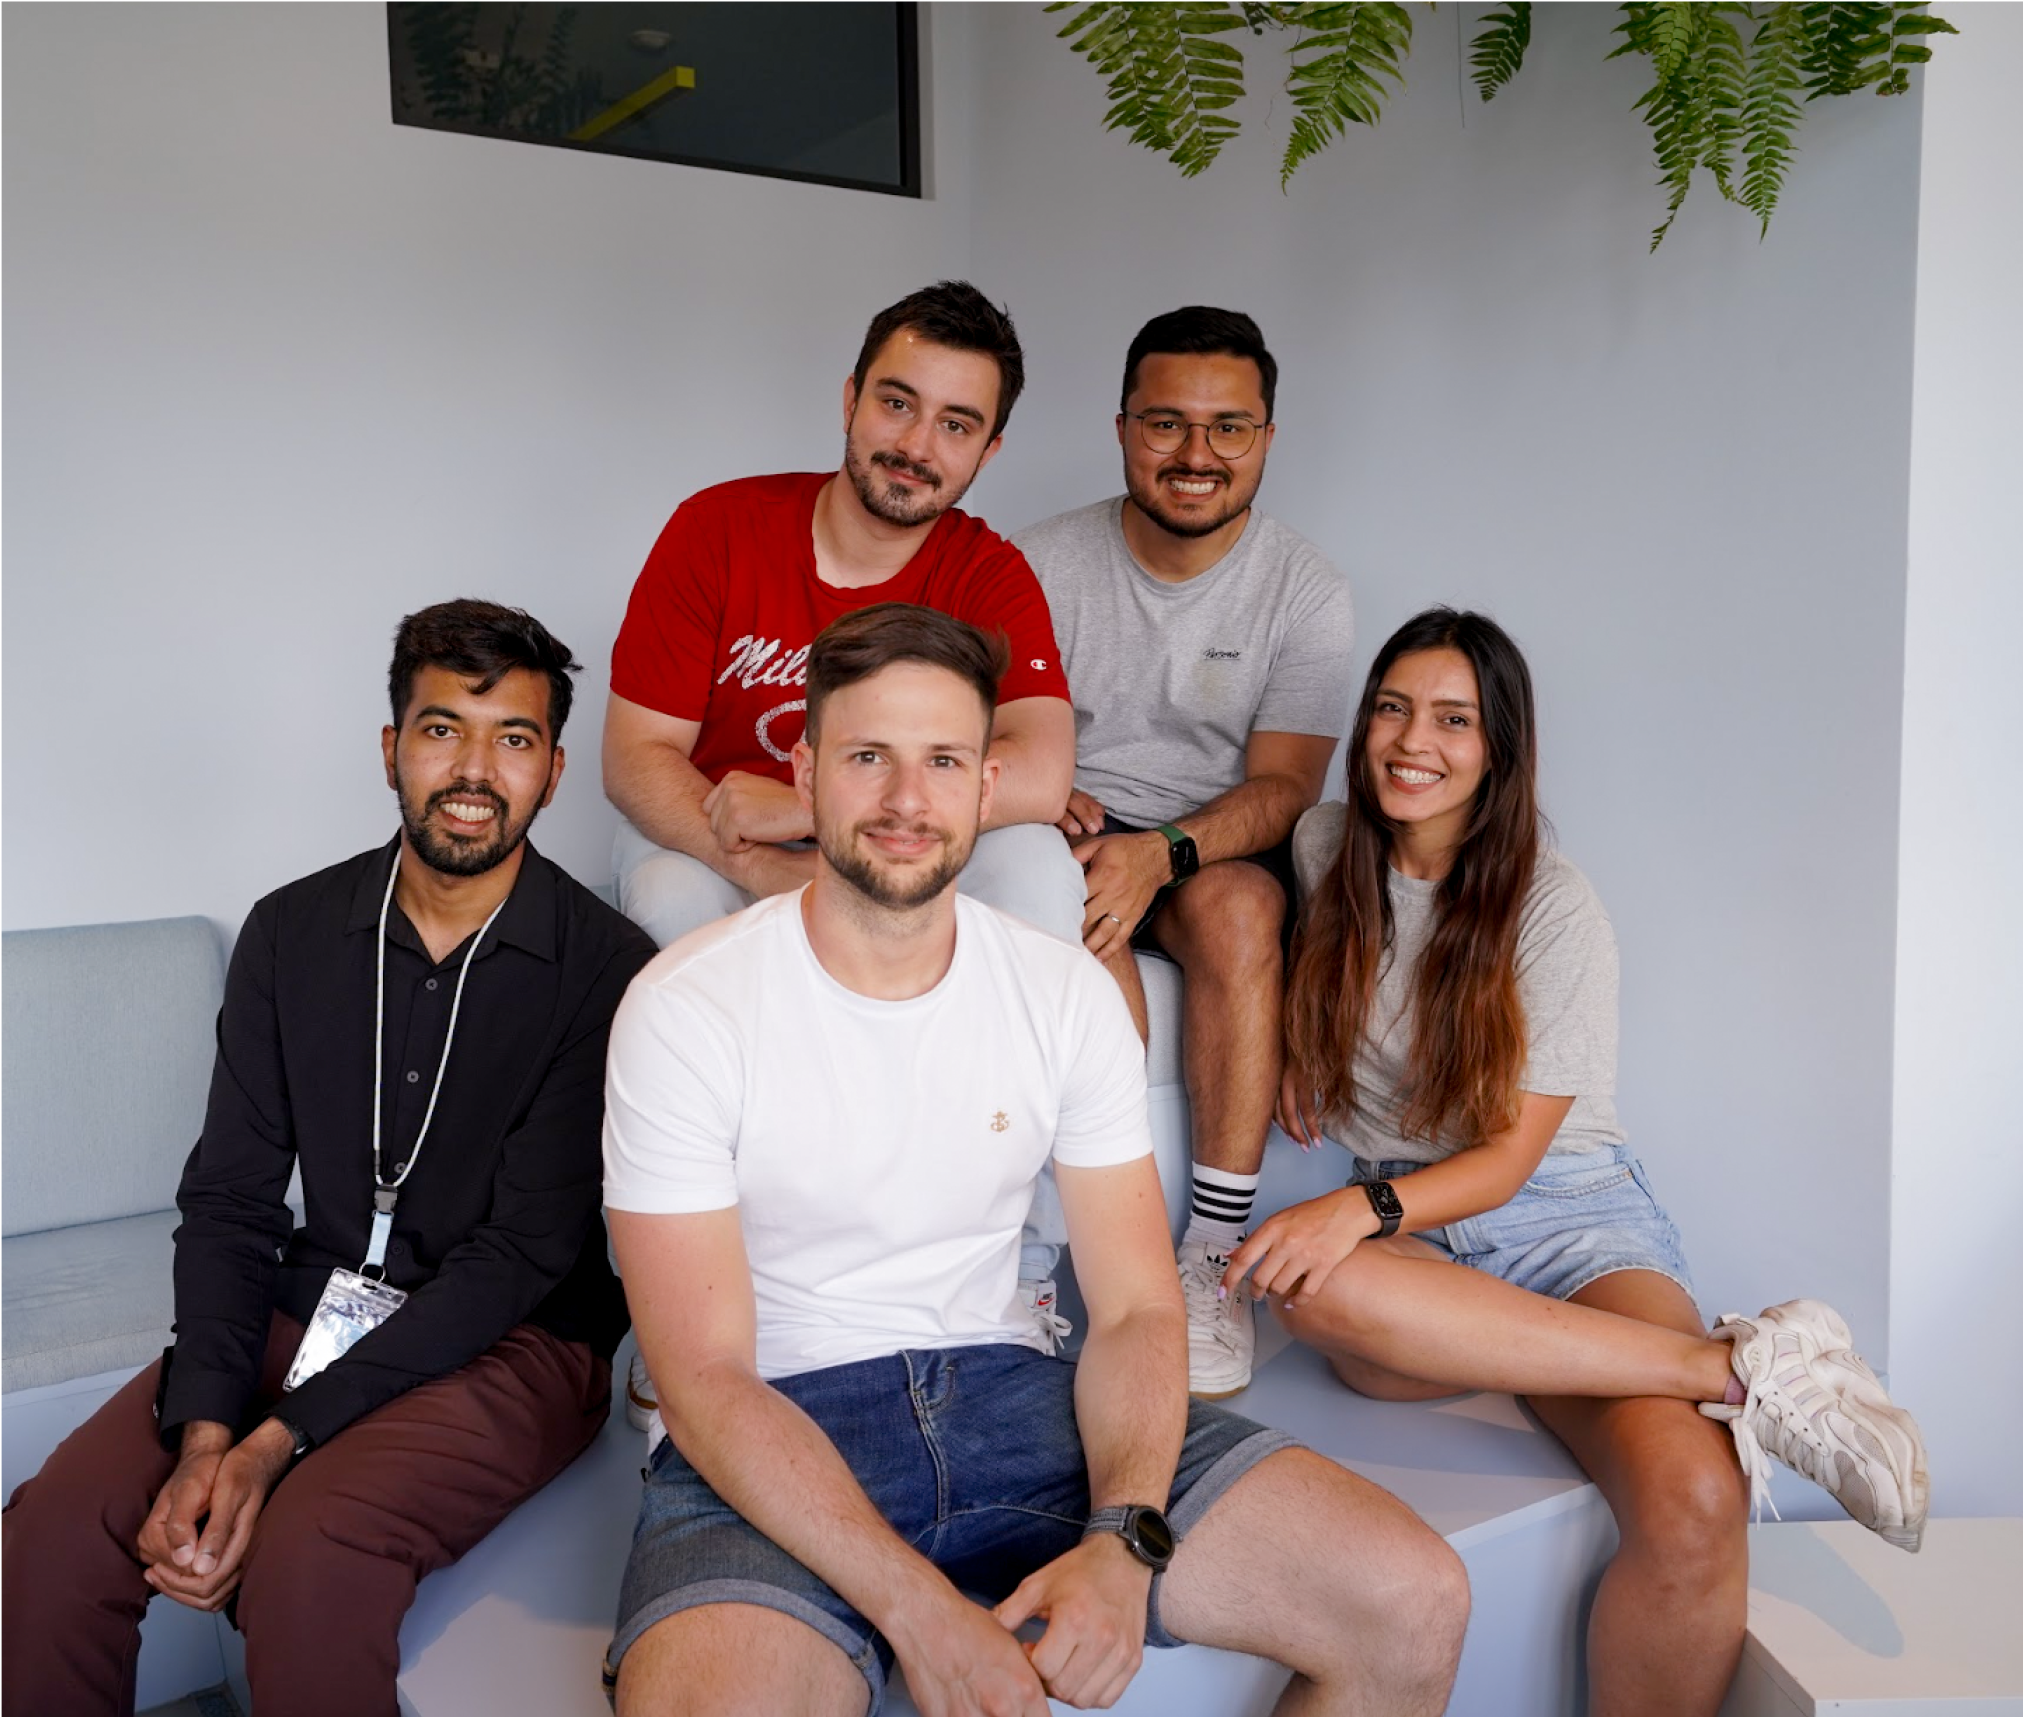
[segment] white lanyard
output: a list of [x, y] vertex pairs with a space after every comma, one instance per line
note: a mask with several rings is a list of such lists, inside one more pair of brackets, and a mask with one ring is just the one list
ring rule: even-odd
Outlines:
[[396, 851], [383, 899], [378, 928], [374, 1055], [374, 1096], [372, 1120], [372, 1143], [375, 1190], [373, 1198], [374, 1209], [368, 1251], [361, 1272], [379, 1269], [382, 1275], [399, 1190], [416, 1165], [433, 1116], [450, 1053], [465, 981], [479, 944], [506, 903], [502, 900], [473, 937], [459, 973], [445, 1038], [424, 1118], [408, 1157], [390, 1184], [382, 1173], [381, 1138], [383, 1107], [383, 1050], [385, 973], [388, 918], [399, 871], [399, 855]]

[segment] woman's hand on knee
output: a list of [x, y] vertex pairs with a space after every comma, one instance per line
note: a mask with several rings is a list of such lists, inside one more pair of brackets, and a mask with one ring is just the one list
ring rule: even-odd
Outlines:
[[1289, 1061], [1282, 1076], [1275, 1115], [1278, 1126], [1305, 1150], [1310, 1151], [1320, 1144], [1322, 1136], [1321, 1128], [1309, 1112], [1313, 1102], [1310, 1095], [1303, 1096], [1294, 1068]]
[[1336, 1270], [1353, 1254], [1359, 1244], [1376, 1231], [1377, 1220], [1368, 1200], [1353, 1189], [1344, 1189], [1291, 1207], [1267, 1218], [1231, 1256], [1223, 1281], [1224, 1292], [1238, 1292], [1247, 1272], [1254, 1296], [1276, 1295], [1288, 1310], [1308, 1305], [1323, 1291]]

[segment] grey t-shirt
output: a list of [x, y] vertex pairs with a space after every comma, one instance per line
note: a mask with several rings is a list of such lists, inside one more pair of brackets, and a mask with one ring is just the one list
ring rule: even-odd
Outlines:
[[[1576, 1154], [1624, 1142], [1613, 1104], [1617, 1047], [1618, 956], [1612, 926], [1591, 885], [1577, 868], [1555, 852], [1543, 852], [1521, 915], [1517, 956], [1518, 990], [1526, 1021], [1528, 1057], [1519, 1088], [1537, 1094], [1575, 1098], [1549, 1147], [1549, 1154]], [[1357, 1103], [1352, 1116], [1327, 1118], [1326, 1133], [1367, 1161], [1435, 1162], [1459, 1149], [1455, 1141], [1402, 1137], [1398, 1129], [1411, 1044], [1409, 1011], [1412, 976], [1434, 926], [1438, 884], [1391, 872], [1388, 882], [1396, 936], [1392, 953], [1381, 971], [1370, 1028], [1356, 1064]], [[1340, 852], [1347, 807], [1334, 801], [1306, 812], [1294, 832], [1293, 857], [1302, 899], [1311, 894]]]
[[1253, 508], [1237, 543], [1214, 565], [1186, 583], [1168, 584], [1143, 571], [1127, 548], [1120, 524], [1123, 497], [1115, 497], [1033, 525], [1014, 537], [1045, 590], [1075, 709], [1077, 737], [1076, 785], [1123, 821], [1149, 827], [1184, 816], [1244, 781], [1246, 745], [1253, 730], [1340, 736], [1354, 692], [1349, 678], [1353, 623], [1347, 580], [1311, 543]]

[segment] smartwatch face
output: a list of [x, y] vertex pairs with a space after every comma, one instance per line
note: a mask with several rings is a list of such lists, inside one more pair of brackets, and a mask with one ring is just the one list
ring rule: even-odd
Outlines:
[[1380, 1216], [1388, 1220], [1402, 1218], [1403, 1214], [1402, 1204], [1393, 1187], [1387, 1182], [1369, 1183], [1367, 1188], [1370, 1199]]
[[1140, 1508], [1132, 1515], [1131, 1526], [1141, 1554], [1153, 1567], [1164, 1567], [1171, 1559], [1175, 1551], [1175, 1540], [1169, 1524], [1161, 1512], [1148, 1508]]

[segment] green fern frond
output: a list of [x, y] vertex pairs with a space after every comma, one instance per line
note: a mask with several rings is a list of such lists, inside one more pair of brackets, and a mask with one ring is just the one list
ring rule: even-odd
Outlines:
[[1292, 66], [1287, 85], [1295, 114], [1281, 169], [1282, 190], [1300, 164], [1322, 150], [1351, 123], [1375, 125], [1389, 93], [1380, 81], [1387, 78], [1402, 88], [1402, 63], [1411, 46], [1412, 20], [1404, 5], [1388, 0], [1363, 0], [1359, 3], [1304, 4], [1295, 8], [1294, 22], [1308, 33], [1292, 49]]
[[1507, 0], [1506, 4], [1478, 20], [1485, 27], [1476, 35], [1470, 56], [1471, 75], [1486, 103], [1521, 67], [1529, 39], [1532, 9], [1530, 0]]
[[1744, 175], [1738, 200], [1760, 219], [1760, 237], [1766, 234], [1790, 159], [1796, 150], [1791, 138], [1802, 120], [1795, 93], [1804, 86], [1799, 57], [1804, 37], [1803, 7], [1797, 3], [1772, 4], [1752, 39], [1741, 120]]
[[1742, 134], [1741, 117], [1747, 80], [1747, 60], [1743, 39], [1733, 19], [1750, 17], [1745, 3], [1707, 6], [1702, 27], [1693, 50], [1693, 98], [1698, 108], [1702, 164], [1710, 171], [1724, 199], [1737, 201], [1733, 177], [1735, 154]]
[[1886, 3], [1845, 3], [1841, 0], [1819, 0], [1801, 5], [1806, 38], [1799, 57], [1809, 101], [1824, 95], [1846, 95], [1886, 77], [1892, 43], [1891, 26], [1894, 7]]
[[1628, 40], [1617, 52], [1639, 51], [1652, 59], [1656, 80], [1632, 106], [1642, 111], [1651, 130], [1660, 186], [1671, 190], [1665, 219], [1652, 234], [1650, 249], [1655, 250], [1662, 242], [1689, 191], [1692, 174], [1703, 158], [1705, 119], [1693, 70], [1693, 51], [1706, 19], [1705, 9], [1693, 4], [1624, 6], [1625, 20], [1619, 28]]
[[[1105, 129], [1122, 130], [1136, 143], [1169, 156], [1186, 176], [1195, 176], [1207, 168], [1238, 127], [1225, 111], [1242, 96], [1242, 56], [1236, 48], [1218, 37], [1246, 26], [1243, 13], [1216, 4], [1097, 3], [1081, 7], [1059, 33], [1106, 77], [1112, 104], [1104, 118]], [[1063, 10], [1070, 0], [1057, 0], [1047, 10]]]
[[1662, 86], [1671, 80], [1697, 43], [1704, 21], [1705, 8], [1691, 0], [1667, 0], [1650, 8], [1649, 46], [1658, 84]]
[[1937, 33], [1958, 34], [1957, 29], [1945, 20], [1926, 13], [1917, 5], [1897, 5], [1892, 25], [1892, 42], [1890, 71], [1877, 83], [1877, 93], [1883, 95], [1905, 93], [1909, 88], [1908, 66], [1929, 61], [1931, 48], [1906, 38]]

